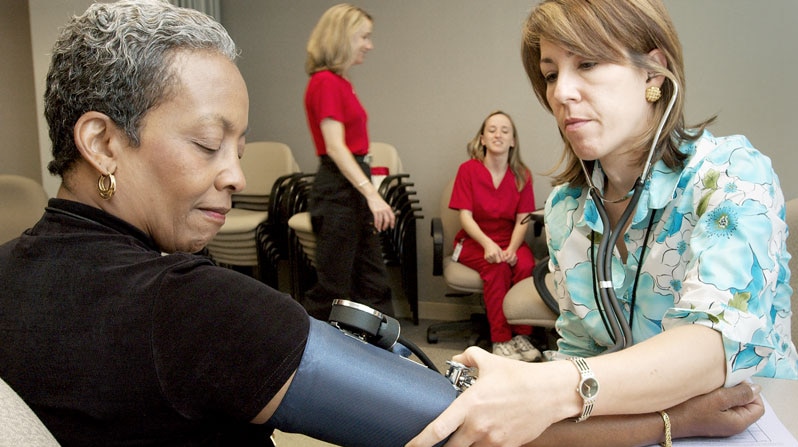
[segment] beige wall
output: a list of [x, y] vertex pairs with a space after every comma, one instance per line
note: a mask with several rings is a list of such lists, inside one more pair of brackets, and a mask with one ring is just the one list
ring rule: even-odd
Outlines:
[[43, 184], [50, 196], [55, 196], [60, 183], [60, 179], [49, 174], [45, 166], [51, 158], [51, 146], [45, 119], [42, 99], [44, 94], [46, 74], [49, 66], [49, 57], [52, 46], [58, 36], [60, 28], [73, 15], [82, 13], [92, 3], [92, 0], [28, 0], [30, 13], [31, 42], [33, 58], [33, 69], [35, 84], [36, 112], [39, 140], [39, 151], [42, 162], [41, 168]]
[[34, 95], [34, 79], [32, 66], [31, 35], [28, 18], [28, 3], [22, 0], [13, 0], [4, 4], [3, 12], [0, 16], [0, 56], [3, 62], [0, 66], [0, 143], [0, 174], [15, 174], [25, 176], [41, 182], [40, 164], [36, 117], [36, 99]]
[[[443, 297], [442, 279], [431, 277], [429, 219], [437, 214], [440, 190], [466, 156], [464, 146], [488, 112], [499, 107], [514, 116], [519, 131], [523, 157], [536, 174], [535, 192], [540, 207], [551, 189], [542, 173], [556, 161], [561, 145], [551, 117], [542, 110], [525, 79], [519, 56], [519, 27], [535, 0], [407, 0], [403, 1], [365, 0], [355, 2], [375, 16], [374, 51], [351, 74], [359, 95], [369, 113], [371, 139], [395, 144], [417, 189], [425, 218], [419, 222], [419, 276], [423, 318], [445, 308], [437, 303], [454, 301]], [[790, 0], [755, 2], [748, 0], [665, 0], [684, 45], [688, 81], [687, 90], [687, 121], [695, 121], [717, 112], [719, 119], [712, 129], [717, 134], [741, 133], [747, 135], [756, 147], [772, 158], [787, 198], [798, 197], [798, 181], [791, 171], [798, 165], [798, 152], [794, 149], [792, 127], [798, 120], [798, 90], [793, 85], [798, 66], [798, 30], [789, 22], [798, 16], [798, 2]], [[315, 159], [302, 108], [302, 96], [307, 78], [303, 71], [304, 47], [309, 32], [322, 12], [337, 0], [222, 0], [222, 21], [243, 50], [240, 66], [251, 93], [250, 140], [269, 139], [284, 141], [292, 147], [303, 171], [316, 171]], [[57, 34], [57, 29], [71, 13], [82, 11], [91, 0], [29, 0], [36, 110], [37, 125], [43, 164], [49, 159], [49, 144], [40, 106], [49, 49]], [[24, 149], [7, 144], [4, 137], [3, 156]], [[55, 193], [56, 181], [47, 175], [45, 184], [51, 194]], [[0, 57], [10, 61], [5, 45], [0, 47]], [[6, 84], [6, 72], [0, 69], [0, 84]], [[3, 114], [8, 109], [4, 91]]]

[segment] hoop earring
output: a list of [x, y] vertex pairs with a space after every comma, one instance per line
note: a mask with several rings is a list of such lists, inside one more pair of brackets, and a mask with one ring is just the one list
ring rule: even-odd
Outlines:
[[646, 100], [650, 103], [655, 103], [661, 98], [662, 94], [661, 89], [657, 86], [649, 86], [645, 92], [645, 96]]
[[98, 191], [101, 198], [105, 200], [108, 200], [112, 198], [116, 190], [116, 183], [115, 176], [111, 173], [105, 175], [101, 175], [98, 180]]

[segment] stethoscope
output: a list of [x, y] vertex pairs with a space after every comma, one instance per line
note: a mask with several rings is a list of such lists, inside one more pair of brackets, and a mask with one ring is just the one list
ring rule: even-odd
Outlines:
[[[636, 209], [644, 188], [645, 183], [649, 176], [654, 152], [659, 142], [662, 130], [672, 111], [678, 92], [678, 84], [671, 80], [673, 87], [673, 93], [663, 116], [660, 121], [649, 151], [646, 163], [641, 175], [636, 181], [634, 187], [622, 198], [612, 201], [606, 200], [593, 182], [591, 176], [582, 160], [580, 162], [588, 184], [588, 196], [592, 198], [597, 210], [605, 231], [597, 250], [594, 267], [595, 285], [598, 291], [597, 306], [605, 325], [614, 344], [607, 349], [605, 353], [617, 351], [633, 344], [631, 320], [625, 319], [612, 282], [612, 266], [613, 250], [619, 237], [627, 223]], [[610, 221], [604, 202], [617, 203], [628, 199], [629, 202], [616, 225], [610, 229]], [[653, 221], [653, 217], [649, 225], [649, 232]]]

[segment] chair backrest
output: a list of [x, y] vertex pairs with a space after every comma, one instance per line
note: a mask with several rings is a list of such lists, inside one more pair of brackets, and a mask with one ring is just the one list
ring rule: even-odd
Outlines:
[[453, 253], [454, 238], [461, 228], [458, 211], [449, 208], [449, 204], [453, 188], [454, 178], [447, 183], [442, 192], [440, 204], [439, 216], [443, 227], [444, 243], [443, 252], [446, 257]]
[[48, 200], [47, 195], [41, 184], [29, 178], [16, 175], [0, 175], [0, 213], [0, 244], [17, 237], [25, 230], [33, 226], [41, 217]]
[[289, 146], [283, 143], [270, 141], [257, 141], [246, 143], [244, 156], [241, 160], [242, 169], [246, 178], [247, 185], [242, 195], [257, 195], [268, 196], [276, 180], [281, 176], [288, 174], [299, 172], [299, 167]]
[[0, 379], [0, 446], [24, 446], [41, 447], [58, 446], [59, 444], [37, 416], [6, 382]]
[[787, 250], [793, 257], [790, 261], [790, 267], [791, 275], [790, 284], [793, 290], [792, 303], [792, 327], [791, 325], [792, 338], [794, 342], [798, 341], [798, 246], [798, 198], [790, 199], [786, 204], [786, 220], [790, 233], [787, 240]]
[[379, 166], [388, 168], [391, 175], [395, 174], [404, 173], [404, 169], [396, 148], [392, 144], [381, 142], [370, 142], [369, 152], [372, 157], [371, 166], [375, 167]]

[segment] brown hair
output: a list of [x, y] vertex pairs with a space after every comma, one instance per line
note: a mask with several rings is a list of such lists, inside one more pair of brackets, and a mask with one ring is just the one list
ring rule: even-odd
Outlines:
[[[647, 71], [652, 76], [664, 75], [668, 81], [662, 84], [662, 98], [654, 104], [653, 122], [660, 122], [674, 93], [673, 83], [680, 87], [671, 113], [664, 126], [653, 160], [661, 159], [671, 168], [681, 167], [686, 156], [678, 150], [681, 141], [697, 139], [705, 127], [713, 121], [713, 117], [688, 130], [684, 123], [684, 98], [685, 84], [682, 47], [667, 11], [660, 0], [545, 0], [529, 14], [523, 28], [522, 61], [535, 93], [543, 106], [552, 111], [546, 97], [547, 85], [540, 68], [540, 42], [545, 39], [576, 55], [595, 60], [618, 64], [628, 64]], [[563, 137], [565, 145], [561, 158], [551, 173], [563, 166], [563, 171], [553, 177], [553, 185], [568, 183], [580, 187], [586, 184], [581, 165], [568, 141]], [[640, 163], [644, 161], [657, 129], [653, 124], [651, 129], [640, 137], [639, 146], [646, 149], [640, 153]], [[647, 55], [655, 49], [659, 49], [667, 62], [664, 67]], [[594, 162], [585, 162], [591, 169]]]

